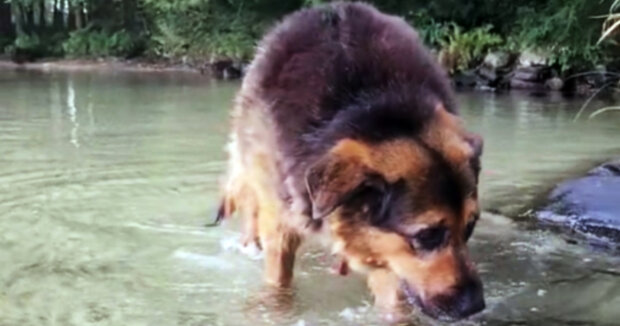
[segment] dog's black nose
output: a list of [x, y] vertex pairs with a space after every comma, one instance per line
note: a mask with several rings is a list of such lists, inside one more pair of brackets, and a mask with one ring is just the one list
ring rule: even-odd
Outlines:
[[438, 295], [431, 300], [430, 305], [425, 307], [430, 309], [425, 309], [427, 313], [434, 317], [451, 321], [462, 319], [470, 316], [481, 311], [486, 307], [483, 292], [482, 284], [478, 277], [473, 277], [465, 279], [457, 286], [451, 289], [450, 294]]
[[456, 318], [465, 318], [481, 311], [486, 307], [483, 292], [483, 287], [479, 277], [471, 277], [459, 285], [456, 292], [456, 296], [453, 297], [452, 311]]

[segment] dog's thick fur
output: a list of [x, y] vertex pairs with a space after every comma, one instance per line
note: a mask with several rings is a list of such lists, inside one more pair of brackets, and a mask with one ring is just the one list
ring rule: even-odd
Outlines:
[[229, 165], [220, 217], [226, 217], [238, 209], [246, 222], [246, 242], [254, 242], [265, 251], [265, 277], [269, 283], [288, 287], [292, 278], [295, 253], [303, 239], [319, 232], [329, 233], [336, 251], [354, 270], [368, 273], [368, 283], [379, 305], [394, 308], [403, 297], [415, 301], [433, 316], [461, 318], [484, 308], [481, 283], [467, 255], [466, 242], [478, 217], [477, 184], [482, 143], [479, 137], [465, 132], [457, 116], [457, 109], [447, 77], [422, 45], [415, 32], [401, 19], [383, 14], [367, 4], [337, 3], [313, 9], [302, 10], [289, 16], [263, 39], [238, 94], [234, 111]]

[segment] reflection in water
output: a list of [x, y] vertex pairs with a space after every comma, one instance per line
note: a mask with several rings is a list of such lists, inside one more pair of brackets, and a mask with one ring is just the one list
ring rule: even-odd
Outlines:
[[78, 133], [79, 125], [77, 121], [77, 108], [75, 104], [75, 92], [72, 79], [69, 79], [67, 85], [67, 105], [69, 117], [72, 124], [72, 127], [70, 135], [70, 141], [75, 147], [79, 147]]
[[[203, 228], [215, 210], [219, 177], [225, 166], [223, 149], [226, 139], [228, 112], [237, 83], [211, 83], [188, 76], [148, 74], [47, 74], [0, 72], [0, 231], [0, 325], [306, 325], [383, 325], [373, 308], [362, 278], [331, 276], [326, 254], [307, 245], [297, 266], [294, 291], [275, 295], [262, 285], [260, 256], [231, 244], [239, 235], [236, 219], [219, 228]], [[567, 243], [562, 237], [506, 217], [519, 213], [548, 185], [591, 163], [620, 153], [619, 115], [573, 123], [574, 116], [581, 103], [559, 99], [477, 93], [460, 95], [462, 113], [469, 127], [486, 137], [481, 192], [486, 210], [472, 240], [471, 250], [484, 279], [488, 310], [465, 324], [510, 325], [616, 324], [620, 317], [620, 282], [618, 276], [619, 258]], [[435, 323], [422, 317], [414, 323], [423, 325]]]

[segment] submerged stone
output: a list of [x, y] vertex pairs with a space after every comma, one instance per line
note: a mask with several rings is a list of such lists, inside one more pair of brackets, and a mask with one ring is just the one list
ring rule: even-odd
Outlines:
[[612, 242], [616, 245], [620, 244], [620, 159], [602, 165], [590, 171], [586, 176], [576, 179], [566, 181], [556, 186], [551, 193], [544, 208], [536, 213], [536, 217], [542, 221], [558, 225], [564, 228], [591, 239], [607, 242]]

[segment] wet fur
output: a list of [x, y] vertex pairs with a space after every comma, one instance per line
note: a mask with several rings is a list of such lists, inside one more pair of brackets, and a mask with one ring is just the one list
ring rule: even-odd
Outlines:
[[[416, 223], [444, 221], [455, 233], [462, 232], [470, 216], [477, 211], [476, 185], [481, 144], [462, 129], [447, 77], [420, 42], [415, 32], [402, 19], [382, 14], [370, 6], [357, 3], [339, 3], [293, 13], [267, 34], [261, 43], [236, 99], [232, 119], [232, 135], [228, 150], [230, 156], [219, 219], [238, 211], [245, 221], [245, 243], [254, 243], [265, 250], [265, 278], [270, 283], [281, 286], [290, 285], [296, 250], [304, 238], [324, 231], [332, 236], [335, 250], [356, 270], [370, 272], [369, 285], [378, 298], [378, 304], [394, 305], [400, 295], [394, 273], [414, 274], [407, 282], [430, 289], [428, 293], [441, 294], [458, 283], [471, 269], [467, 260], [455, 252], [441, 253], [436, 262], [422, 268], [409, 258], [412, 254], [410, 246], [396, 230], [407, 223], [402, 217], [411, 210], [404, 198], [416, 198], [426, 210], [415, 217]], [[383, 195], [356, 193], [361, 184], [377, 187]], [[454, 246], [463, 247], [463, 239], [455, 235]], [[442, 275], [440, 279], [429, 277], [432, 273]]]

